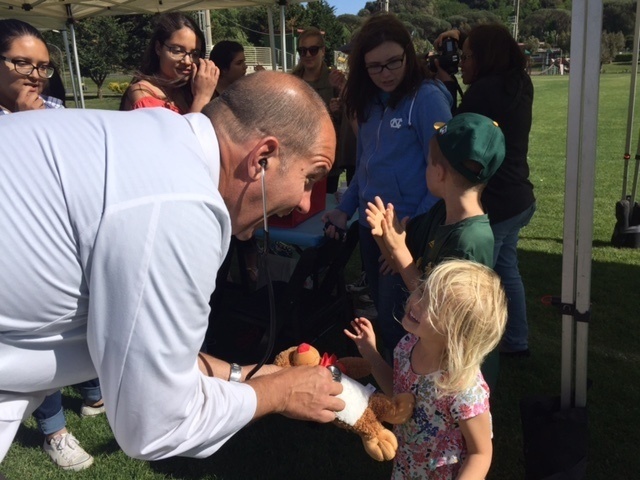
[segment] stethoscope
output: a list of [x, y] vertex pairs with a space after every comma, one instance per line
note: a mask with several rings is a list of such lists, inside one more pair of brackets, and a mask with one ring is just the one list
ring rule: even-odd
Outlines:
[[268, 257], [269, 235], [267, 211], [265, 172], [267, 168], [267, 158], [260, 158], [259, 163], [262, 168], [261, 182], [262, 190], [263, 221], [264, 239], [264, 247], [261, 254], [262, 259], [261, 266], [266, 276], [266, 280], [269, 302], [269, 332], [267, 348], [263, 357], [249, 373], [246, 377], [247, 380], [251, 378], [266, 362], [271, 355], [275, 344], [276, 332], [276, 321], [275, 298], [268, 265]]

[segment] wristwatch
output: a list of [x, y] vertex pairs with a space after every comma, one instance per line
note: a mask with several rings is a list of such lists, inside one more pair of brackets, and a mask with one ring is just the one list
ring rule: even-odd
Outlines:
[[241, 366], [236, 363], [231, 363], [230, 366], [230, 372], [228, 380], [231, 382], [240, 382], [242, 377], [242, 370]]

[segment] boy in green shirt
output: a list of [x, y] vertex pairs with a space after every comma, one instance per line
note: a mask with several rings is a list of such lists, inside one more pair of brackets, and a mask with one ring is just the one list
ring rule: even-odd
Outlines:
[[[456, 116], [444, 125], [436, 124], [437, 133], [431, 138], [426, 176], [429, 191], [442, 199], [427, 212], [410, 220], [397, 221], [392, 203], [385, 207], [381, 197], [375, 197], [375, 203], [368, 203], [367, 219], [385, 260], [383, 267], [400, 273], [409, 291], [414, 291], [422, 275], [428, 275], [433, 267], [448, 258], [460, 258], [467, 259], [493, 267], [494, 239], [488, 217], [484, 212], [481, 202], [481, 194], [488, 181], [501, 165], [505, 154], [504, 137], [497, 123], [482, 115], [471, 113], [464, 113]], [[483, 368], [487, 382], [491, 387], [497, 375], [497, 355], [491, 354]], [[495, 366], [489, 367], [495, 360]]]

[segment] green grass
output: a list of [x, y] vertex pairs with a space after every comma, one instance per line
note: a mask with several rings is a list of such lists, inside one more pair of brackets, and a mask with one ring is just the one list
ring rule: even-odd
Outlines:
[[[591, 287], [592, 313], [589, 334], [589, 377], [592, 383], [588, 396], [589, 418], [589, 479], [635, 479], [640, 468], [640, 389], [637, 372], [640, 367], [638, 307], [640, 303], [640, 250], [619, 250], [610, 246], [610, 238], [615, 221], [614, 206], [621, 196], [622, 175], [629, 85], [629, 74], [609, 74], [601, 76]], [[523, 397], [534, 394], [557, 395], [560, 387], [561, 316], [556, 309], [542, 304], [543, 295], [560, 295], [562, 278], [562, 249], [568, 84], [569, 76], [540, 76], [534, 78], [535, 89], [534, 120], [530, 148], [531, 175], [538, 201], [538, 210], [530, 225], [521, 232], [520, 263], [527, 291], [532, 355], [530, 359], [502, 359], [499, 384], [491, 398], [494, 424], [494, 462], [488, 479], [524, 479], [521, 430], [518, 402]], [[69, 427], [96, 460], [92, 469], [73, 474], [73, 479], [252, 479], [304, 478], [309, 479], [389, 479], [391, 463], [379, 464], [367, 457], [357, 437], [332, 425], [319, 425], [296, 422], [275, 415], [257, 422], [234, 437], [214, 456], [201, 460], [177, 458], [156, 462], [143, 462], [127, 458], [119, 449], [104, 418], [79, 420], [79, 397], [70, 389], [66, 389], [64, 399]], [[11, 480], [71, 478], [53, 466], [41, 448], [42, 439], [30, 419], [21, 429], [0, 471]], [[87, 103], [91, 107], [117, 108], [117, 99], [99, 104], [90, 99]], [[357, 255], [350, 264], [349, 278], [354, 279], [359, 272]], [[639, 124], [633, 130], [635, 148]]]

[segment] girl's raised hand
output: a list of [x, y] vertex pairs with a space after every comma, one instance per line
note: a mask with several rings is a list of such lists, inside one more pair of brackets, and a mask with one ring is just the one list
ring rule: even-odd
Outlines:
[[370, 321], [363, 317], [358, 317], [351, 322], [353, 332], [347, 329], [343, 329], [346, 336], [353, 340], [362, 356], [364, 358], [370, 361], [372, 357], [378, 353], [376, 347], [376, 336], [372, 325]]

